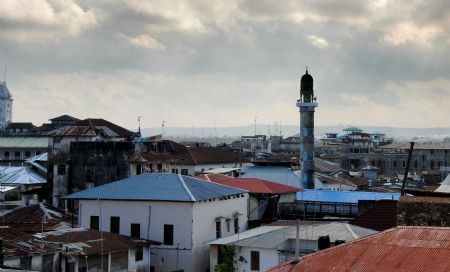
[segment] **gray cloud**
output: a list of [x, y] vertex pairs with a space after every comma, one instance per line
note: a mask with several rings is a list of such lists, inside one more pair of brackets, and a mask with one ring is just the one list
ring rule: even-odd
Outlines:
[[[16, 9], [2, 9], [0, 23], [0, 62], [8, 65], [8, 84], [15, 97], [15, 120], [29, 120], [39, 123], [50, 117], [67, 112], [75, 115], [104, 116], [123, 125], [134, 124], [137, 115], [145, 115], [149, 126], [157, 125], [163, 118], [174, 125], [210, 125], [219, 121], [225, 125], [248, 124], [256, 114], [262, 122], [272, 123], [281, 119], [285, 123], [297, 124], [298, 115], [295, 102], [298, 95], [298, 81], [307, 64], [315, 79], [315, 86], [320, 105], [317, 121], [322, 124], [357, 123], [372, 125], [388, 125], [415, 126], [416, 120], [404, 121], [388, 116], [397, 114], [412, 101], [404, 98], [413, 95], [431, 104], [438, 94], [441, 101], [450, 102], [445, 92], [432, 91], [428, 95], [418, 87], [426, 83], [433, 90], [450, 90], [449, 39], [449, 5], [444, 1], [339, 1], [126, 1], [74, 1], [66, 6], [58, 5], [59, 1], [36, 1], [32, 14], [25, 16]], [[359, 112], [383, 107], [384, 118], [370, 115], [362, 116]], [[444, 120], [428, 118], [426, 124], [436, 126], [448, 124]], [[449, 111], [438, 107], [432, 112], [445, 115]], [[35, 38], [41, 35], [45, 38], [36, 42]], [[412, 94], [407, 92], [409, 88], [416, 88]], [[17, 2], [26, 6], [28, 1]]]

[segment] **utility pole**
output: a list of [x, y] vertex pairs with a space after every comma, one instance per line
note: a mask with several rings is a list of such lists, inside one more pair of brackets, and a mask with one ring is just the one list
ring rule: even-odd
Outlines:
[[256, 137], [257, 133], [257, 116], [255, 116], [254, 121], [254, 134]]
[[408, 153], [408, 157], [407, 164], [405, 170], [402, 186], [401, 192], [401, 196], [404, 196], [405, 194], [405, 190], [407, 179], [408, 174], [410, 166], [411, 159], [414, 146], [414, 142], [410, 142], [410, 148]]

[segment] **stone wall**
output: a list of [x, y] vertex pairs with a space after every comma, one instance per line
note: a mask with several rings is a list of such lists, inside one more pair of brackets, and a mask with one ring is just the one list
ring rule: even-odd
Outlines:
[[450, 227], [450, 198], [442, 197], [402, 197], [398, 204], [397, 215], [397, 225], [416, 226], [441, 226]]

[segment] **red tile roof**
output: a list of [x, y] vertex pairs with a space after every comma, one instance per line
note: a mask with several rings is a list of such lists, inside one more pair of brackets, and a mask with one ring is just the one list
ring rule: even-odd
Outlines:
[[296, 192], [302, 190], [299, 188], [285, 185], [273, 182], [255, 178], [233, 178], [228, 176], [222, 175], [212, 175], [201, 175], [196, 177], [198, 178], [210, 181], [224, 185], [232, 187], [249, 191], [250, 193], [267, 194], [276, 194], [292, 192]]
[[226, 180], [234, 179], [235, 178], [226, 175], [220, 174], [202, 174], [195, 177], [201, 179], [214, 182], [219, 183]]
[[383, 231], [395, 227], [397, 224], [397, 201], [389, 200], [380, 200], [376, 202], [374, 207], [368, 210], [356, 218], [355, 220], [350, 222], [353, 226], [354, 225], [379, 231]]
[[297, 260], [279, 265], [268, 270], [274, 272], [291, 272], [306, 271], [310, 272], [319, 271], [381, 271], [385, 272], [396, 271], [450, 271], [450, 232], [450, 228], [438, 227], [396, 227], [376, 234], [359, 239], [315, 253], [307, 255]]

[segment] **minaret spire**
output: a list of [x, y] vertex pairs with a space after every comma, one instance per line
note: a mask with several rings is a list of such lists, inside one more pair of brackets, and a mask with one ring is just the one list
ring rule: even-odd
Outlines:
[[300, 98], [297, 102], [297, 107], [299, 107], [300, 115], [300, 138], [301, 136], [300, 155], [301, 177], [303, 188], [314, 189], [314, 115], [315, 109], [318, 105], [315, 101], [313, 86], [313, 77], [308, 72], [308, 67], [306, 67], [306, 73], [301, 77], [300, 86]]

